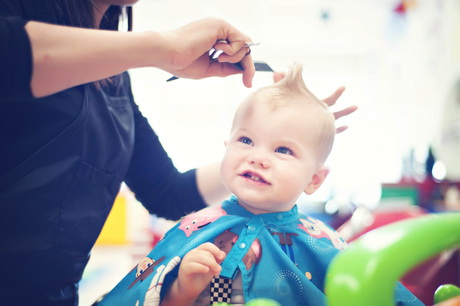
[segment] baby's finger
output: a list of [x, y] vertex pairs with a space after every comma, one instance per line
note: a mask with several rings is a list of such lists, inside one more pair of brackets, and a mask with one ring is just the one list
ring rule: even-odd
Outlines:
[[188, 262], [186, 263], [187, 267], [187, 271], [191, 274], [205, 274], [211, 271], [210, 267], [202, 262], [192, 261], [194, 262]]
[[[221, 270], [221, 266], [216, 260], [213, 254], [207, 251], [203, 250], [195, 250], [195, 252], [189, 256], [186, 263], [188, 268], [191, 273], [206, 273], [210, 272], [214, 275], [218, 275]], [[191, 269], [193, 266], [194, 270], [192, 272]], [[202, 267], [206, 267], [206, 269], [200, 268]]]
[[209, 242], [205, 243], [196, 248], [196, 250], [201, 250], [206, 251], [213, 255], [216, 261], [217, 261], [220, 263], [224, 259], [226, 255], [225, 252], [222, 251], [215, 245], [212, 243]]

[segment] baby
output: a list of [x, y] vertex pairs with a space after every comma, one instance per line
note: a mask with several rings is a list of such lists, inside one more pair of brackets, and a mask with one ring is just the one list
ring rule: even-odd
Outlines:
[[[338, 234], [320, 221], [298, 212], [296, 202], [303, 192], [309, 195], [315, 192], [327, 177], [329, 170], [324, 164], [332, 148], [335, 135], [334, 118], [327, 106], [310, 92], [303, 82], [301, 65], [294, 65], [284, 79], [270, 86], [262, 88], [247, 97], [236, 111], [221, 168], [222, 181], [234, 196], [227, 201], [184, 217], [179, 224], [169, 231], [148, 256], [150, 265], [141, 264], [142, 272], [131, 271], [103, 301], [131, 305], [137, 303], [148, 305], [208, 305], [221, 302], [239, 305], [256, 298], [269, 298], [283, 305], [322, 305], [326, 303], [326, 297], [323, 291], [325, 274], [331, 259], [347, 245]], [[406, 305], [421, 305], [415, 297], [399, 284], [396, 290], [397, 300]]]

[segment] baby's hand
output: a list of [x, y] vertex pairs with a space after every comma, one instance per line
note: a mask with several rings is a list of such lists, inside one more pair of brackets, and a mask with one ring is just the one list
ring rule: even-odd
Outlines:
[[196, 298], [209, 284], [214, 276], [219, 275], [221, 268], [220, 264], [224, 259], [226, 255], [225, 252], [221, 251], [217, 246], [209, 242], [207, 242], [190, 251], [190, 252], [185, 255], [180, 266], [178, 280], [178, 288], [180, 293], [187, 297]]

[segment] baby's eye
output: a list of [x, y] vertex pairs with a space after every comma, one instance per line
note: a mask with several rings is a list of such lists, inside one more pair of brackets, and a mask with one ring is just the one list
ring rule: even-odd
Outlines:
[[242, 142], [243, 144], [252, 145], [253, 143], [251, 139], [247, 137], [243, 136], [241, 137], [240, 137], [238, 141]]
[[294, 155], [294, 152], [290, 149], [287, 147], [281, 146], [283, 147], [278, 147], [275, 151], [275, 152], [283, 154], [292, 155]]

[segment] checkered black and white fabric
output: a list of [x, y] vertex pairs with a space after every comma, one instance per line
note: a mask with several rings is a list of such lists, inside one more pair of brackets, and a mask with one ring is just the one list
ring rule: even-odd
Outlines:
[[217, 303], [230, 303], [231, 299], [232, 283], [232, 279], [228, 278], [220, 277], [214, 277], [211, 282], [210, 304]]

